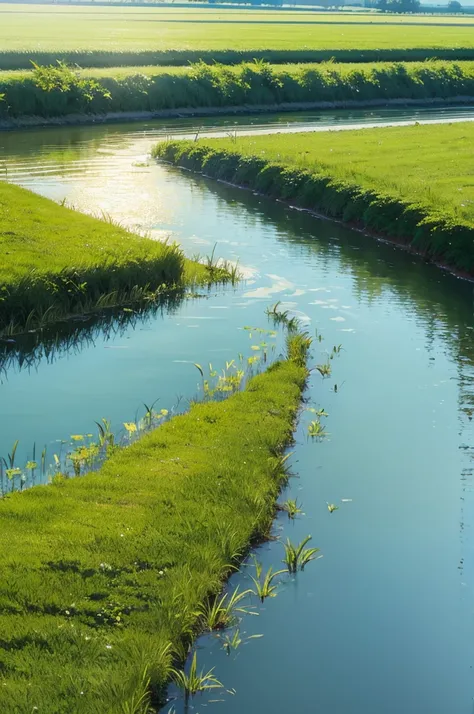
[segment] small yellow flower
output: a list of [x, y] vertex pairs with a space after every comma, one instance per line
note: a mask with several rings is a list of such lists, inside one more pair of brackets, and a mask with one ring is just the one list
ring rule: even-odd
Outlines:
[[74, 441], [82, 441], [84, 438], [84, 436], [82, 435], [71, 435], [71, 439]]
[[135, 423], [133, 422], [129, 422], [131, 423], [124, 423], [124, 426], [128, 433], [131, 434], [137, 431], [137, 427]]

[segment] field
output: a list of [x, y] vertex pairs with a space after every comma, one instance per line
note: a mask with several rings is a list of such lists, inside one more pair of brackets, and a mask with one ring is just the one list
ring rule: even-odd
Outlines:
[[[0, 550], [0, 668], [1, 672], [0, 705], [1, 712], [44, 712], [48, 714], [144, 714], [150, 702], [159, 704], [173, 665], [180, 666], [197, 631], [216, 627], [206, 614], [227, 575], [255, 541], [267, 536], [275, 513], [275, 501], [286, 475], [281, 455], [290, 438], [307, 374], [306, 365], [307, 339], [295, 334], [289, 341], [289, 356], [249, 382], [246, 389], [222, 401], [195, 405], [187, 415], [175, 417], [131, 446], [115, 453], [98, 473], [68, 480], [58, 475], [51, 486], [41, 486], [0, 499], [2, 534], [9, 547]], [[257, 596], [247, 597], [247, 605], [257, 605]]]
[[[340, 14], [273, 12], [250, 10], [228, 11], [145, 8], [89, 8], [15, 5], [1, 4], [0, 9], [0, 68], [26, 67], [29, 57], [41, 58], [40, 53], [62, 54], [77, 51], [91, 51], [127, 54], [148, 51], [159, 53], [175, 51], [196, 53], [193, 59], [198, 59], [201, 52], [269, 50], [290, 53], [324, 51], [384, 51], [390, 53], [405, 49], [443, 49], [455, 57], [458, 48], [474, 48], [474, 17], [440, 17], [382, 16], [375, 14]], [[82, 56], [81, 61], [93, 66], [94, 58]], [[133, 64], [133, 58], [127, 57], [121, 64]], [[189, 54], [181, 58], [181, 63], [187, 63]], [[145, 57], [136, 64], [147, 64]], [[179, 60], [169, 55], [170, 62]], [[96, 56], [95, 62], [105, 63]], [[166, 54], [161, 61], [166, 63]]]
[[208, 271], [202, 266], [185, 259], [178, 247], [139, 237], [112, 223], [81, 214], [25, 190], [1, 181], [0, 186], [0, 245], [3, 253], [0, 268], [0, 331], [10, 334], [37, 327], [72, 314], [89, 312], [95, 309], [125, 303], [151, 292], [209, 280]]
[[474, 178], [472, 174], [474, 155], [474, 123], [461, 123], [449, 125], [400, 127], [341, 132], [281, 135], [202, 141], [199, 146], [186, 142], [158, 145], [154, 151], [157, 156], [191, 168], [203, 169], [206, 174], [234, 182], [347, 221], [355, 221], [419, 250], [431, 258], [472, 274], [474, 270]]

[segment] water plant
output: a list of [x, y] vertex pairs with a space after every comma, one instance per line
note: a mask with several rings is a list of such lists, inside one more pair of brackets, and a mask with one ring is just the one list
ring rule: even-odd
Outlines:
[[281, 510], [287, 513], [289, 519], [294, 519], [298, 515], [302, 513], [302, 510], [296, 499], [295, 500], [291, 499], [287, 499], [281, 506]]
[[263, 576], [263, 566], [254, 555], [253, 557], [256, 574], [255, 577], [250, 575], [255, 587], [255, 593], [263, 604], [266, 598], [277, 596], [276, 595], [278, 584], [274, 582], [277, 578], [286, 572], [285, 570], [281, 570], [274, 572], [271, 566]]
[[316, 370], [320, 373], [323, 378], [329, 377], [331, 374], [331, 366], [328, 361], [327, 363], [321, 364], [316, 365]]
[[249, 614], [249, 609], [241, 604], [251, 592], [251, 590], [240, 592], [238, 588], [231, 594], [227, 593], [208, 602], [198, 610], [198, 614], [204, 625], [209, 631], [225, 629], [234, 625], [241, 614]]
[[308, 432], [309, 436], [314, 437], [322, 437], [326, 435], [326, 427], [322, 424], [320, 420], [312, 420], [308, 426]]
[[289, 573], [295, 573], [299, 570], [303, 571], [307, 564], [318, 557], [319, 548], [305, 548], [306, 544], [313, 538], [310, 534], [297, 545], [293, 544], [288, 538], [284, 545], [285, 553], [283, 561], [287, 567]]
[[186, 706], [188, 705], [189, 699], [193, 697], [197, 694], [209, 690], [223, 688], [223, 684], [214, 676], [214, 667], [206, 672], [202, 670], [198, 673], [197, 656], [196, 650], [191, 660], [189, 671], [172, 669], [172, 676], [176, 685], [183, 690]]

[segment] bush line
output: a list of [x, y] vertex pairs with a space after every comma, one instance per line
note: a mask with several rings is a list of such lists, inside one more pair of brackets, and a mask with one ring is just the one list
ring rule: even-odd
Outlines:
[[279, 50], [265, 49], [237, 50], [178, 50], [111, 51], [107, 50], [45, 51], [28, 50], [20, 51], [0, 51], [0, 71], [6, 70], [31, 69], [31, 61], [41, 65], [54, 64], [59, 61], [90, 68], [140, 66], [154, 65], [159, 66], [181, 66], [202, 61], [212, 64], [216, 62], [229, 65], [257, 59], [276, 64], [322, 62], [330, 60], [355, 63], [393, 61], [422, 61], [435, 58], [446, 60], [474, 60], [474, 47], [459, 47], [455, 48], [439, 47], [420, 48], [350, 49], [319, 50], [305, 49]]
[[0, 335], [10, 335], [38, 328], [72, 315], [83, 314], [132, 302], [146, 302], [155, 296], [171, 289], [182, 289], [187, 285], [230, 279], [228, 271], [213, 264], [210, 269], [186, 259], [178, 246], [138, 236], [113, 223], [76, 212], [14, 185], [0, 182], [0, 247], [3, 253], [0, 268]]
[[174, 661], [183, 660], [200, 628], [199, 608], [220, 591], [223, 582], [253, 544], [268, 535], [281, 485], [286, 479], [283, 450], [289, 444], [307, 375], [306, 357], [310, 342], [305, 335], [294, 334], [288, 338], [288, 356], [249, 381], [245, 390], [223, 401], [195, 404], [187, 414], [175, 417], [131, 446], [112, 455], [99, 472], [74, 479], [56, 478], [51, 486], [39, 486], [0, 499], [0, 517], [4, 541], [10, 545], [0, 551], [0, 705], [1, 711], [100, 714], [149, 710], [145, 704], [159, 705]]
[[410, 65], [400, 63], [349, 68], [331, 63], [308, 67], [304, 65], [281, 69], [264, 63], [246, 63], [233, 67], [200, 63], [189, 68], [180, 75], [163, 72], [150, 76], [143, 74], [89, 79], [64, 67], [38, 70], [29, 74], [0, 80], [0, 94], [5, 96], [0, 103], [0, 118], [14, 118], [28, 116], [51, 118], [80, 113], [99, 114], [110, 112], [154, 111], [187, 108], [225, 107], [315, 102], [365, 101], [399, 99], [416, 100], [456, 98], [462, 96], [474, 96], [474, 63], [429, 62]]
[[324, 169], [319, 173], [293, 168], [255, 156], [240, 155], [238, 150], [216, 150], [208, 145], [186, 141], [159, 143], [153, 150], [153, 156], [175, 164], [261, 193], [351, 224], [362, 226], [420, 253], [430, 260], [470, 275], [474, 275], [474, 227], [466, 222], [455, 220], [421, 204], [411, 203], [382, 192], [364, 189], [357, 184], [337, 179]]

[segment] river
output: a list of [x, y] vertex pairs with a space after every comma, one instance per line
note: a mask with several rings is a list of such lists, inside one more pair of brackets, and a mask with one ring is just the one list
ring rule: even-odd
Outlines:
[[[278, 300], [300, 318], [311, 334], [322, 333], [324, 341], [314, 343], [312, 365], [324, 361], [334, 345], [343, 345], [328, 380], [312, 371], [305, 405], [326, 409], [328, 436], [319, 442], [307, 438], [311, 411], [302, 412], [291, 459], [294, 476], [287, 495], [300, 500], [305, 515], [292, 522], [280, 515], [274, 533], [297, 540], [310, 533], [323, 556], [295, 578], [284, 582], [277, 597], [266, 601], [258, 617], [245, 617], [241, 632], [264, 635], [248, 641], [229, 657], [214, 637], [199, 641], [199, 666], [216, 667], [215, 674], [234, 694], [213, 692], [196, 700], [194, 711], [239, 714], [320, 712], [328, 714], [472, 714], [474, 690], [474, 538], [473, 462], [474, 364], [473, 286], [415, 257], [346, 228], [248, 192], [152, 162], [147, 155], [156, 137], [189, 129], [176, 121], [172, 127], [153, 124], [50, 129], [0, 135], [0, 164], [9, 180], [83, 210], [108, 213], [128, 226], [179, 240], [188, 255], [210, 253], [217, 242], [216, 254], [240, 262], [247, 279], [236, 288], [214, 288], [206, 295], [106, 330], [92, 324], [73, 341], [65, 335], [48, 355], [37, 350], [30, 359], [13, 350], [0, 375], [0, 454], [5, 454], [17, 438], [21, 459], [31, 455], [32, 446], [47, 444], [51, 454], [70, 435], [94, 430], [94, 421], [108, 416], [116, 427], [133, 417], [141, 404], [159, 398], [159, 408], [183, 407], [198, 391], [198, 376], [193, 361], [218, 367], [239, 353], [252, 354], [248, 326], [268, 326], [264, 308]], [[265, 566], [280, 567], [283, 546], [273, 540], [258, 551]], [[360, 115], [338, 113], [343, 123], [360, 122]], [[302, 121], [301, 115], [279, 117], [280, 122]], [[234, 577], [231, 584], [246, 583], [245, 574]], [[340, 506], [331, 514], [326, 503]]]

